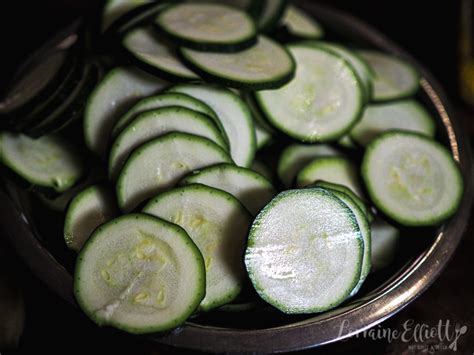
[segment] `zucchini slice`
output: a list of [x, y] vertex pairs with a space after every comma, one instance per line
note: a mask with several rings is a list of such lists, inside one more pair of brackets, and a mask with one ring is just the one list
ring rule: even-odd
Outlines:
[[175, 106], [183, 107], [206, 115], [213, 119], [214, 123], [218, 126], [222, 133], [226, 134], [221, 123], [214, 111], [205, 103], [190, 96], [185, 94], [175, 93], [163, 93], [158, 95], [147, 97], [139, 101], [117, 121], [112, 131], [112, 137], [114, 138], [140, 114], [149, 111], [164, 107]]
[[420, 75], [412, 65], [401, 59], [381, 52], [364, 50], [358, 52], [362, 57], [370, 66], [374, 72], [372, 100], [377, 102], [384, 101], [395, 100], [409, 97], [414, 95], [417, 91], [419, 87]]
[[183, 177], [194, 170], [221, 163], [232, 163], [231, 159], [223, 149], [208, 139], [183, 133], [169, 133], [142, 145], [132, 153], [121, 171], [117, 181], [116, 190], [119, 207], [124, 211], [130, 211], [149, 198], [172, 187]]
[[0, 162], [28, 183], [41, 189], [52, 190], [56, 192], [63, 192], [67, 190], [71, 187], [83, 176], [84, 168], [82, 160], [75, 150], [59, 137], [55, 135], [43, 137], [35, 140], [21, 134], [14, 134], [6, 132], [0, 132]]
[[245, 262], [249, 276], [256, 291], [264, 300], [285, 313], [312, 313], [325, 311], [338, 305], [346, 299], [357, 284], [360, 278], [364, 247], [361, 232], [355, 216], [351, 209], [332, 193], [320, 188], [309, 188], [298, 190], [290, 190], [280, 193], [258, 215], [251, 228], [245, 256]]
[[90, 95], [88, 100], [84, 115], [84, 138], [87, 146], [90, 150], [101, 158], [105, 159], [107, 152], [109, 141], [110, 133], [117, 119], [139, 99], [152, 94], [165, 86], [164, 82], [156, 78], [136, 69], [123, 67], [119, 67], [112, 70], [106, 75]]
[[287, 31], [293, 36], [305, 39], [321, 39], [324, 35], [324, 31], [321, 25], [317, 21], [297, 7], [291, 4], [287, 6], [281, 21], [282, 25], [286, 27]]
[[377, 136], [387, 131], [394, 130], [406, 130], [420, 133], [432, 138], [434, 137], [436, 128], [434, 120], [424, 107], [414, 100], [409, 99], [367, 106], [361, 120], [354, 127], [350, 133], [351, 138], [362, 146], [366, 146], [372, 140]]
[[225, 150], [227, 149], [227, 145], [214, 124], [208, 117], [200, 113], [181, 107], [176, 107], [170, 106], [146, 112], [141, 114], [128, 125], [115, 140], [111, 147], [108, 166], [109, 178], [113, 181], [116, 179], [121, 169], [132, 151], [141, 145], [155, 138], [171, 132], [181, 132], [191, 134], [209, 139]]
[[72, 199], [66, 213], [64, 229], [64, 236], [67, 247], [72, 250], [79, 252], [94, 230], [100, 225], [110, 220], [118, 215], [118, 209], [116, 205], [114, 194], [105, 187], [97, 185], [93, 185], [83, 190]]
[[364, 106], [363, 89], [359, 79], [352, 68], [346, 61], [336, 54], [316, 45], [295, 44], [288, 47], [297, 64], [296, 76], [292, 81], [281, 89], [275, 90], [260, 91], [255, 94], [259, 106], [270, 122], [277, 128], [291, 137], [306, 143], [323, 142], [338, 139], [350, 130], [360, 117]]
[[104, 33], [111, 25], [129, 12], [138, 7], [142, 6], [147, 3], [148, 0], [132, 0], [134, 1], [126, 0], [107, 0], [105, 3], [102, 14], [101, 29]]
[[390, 265], [395, 257], [400, 241], [400, 231], [393, 226], [382, 220], [377, 220], [371, 225], [372, 235], [372, 239], [371, 262], [372, 266], [371, 271], [374, 272], [384, 268]]
[[293, 183], [295, 178], [299, 171], [316, 158], [327, 156], [340, 156], [341, 154], [338, 150], [329, 145], [323, 144], [304, 145], [302, 144], [291, 144], [284, 149], [279, 158], [277, 169], [278, 175], [284, 186], [288, 189]]
[[264, 33], [267, 33], [274, 29], [275, 26], [279, 23], [282, 18], [284, 14], [289, 1], [287, 0], [263, 0], [263, 7], [257, 19], [257, 24], [260, 31]]
[[181, 54], [186, 63], [203, 78], [226, 86], [240, 89], [255, 90], [276, 89], [286, 84], [293, 78], [295, 71], [295, 63], [292, 57], [285, 48], [269, 38], [264, 36], [259, 36], [258, 41], [255, 45], [244, 50], [234, 53], [223, 53], [205, 52], [184, 48], [181, 49]]
[[124, 47], [136, 60], [137, 66], [150, 73], [167, 80], [181, 81], [183, 80], [194, 80], [199, 78], [196, 74], [182, 63], [177, 56], [172, 47], [158, 38], [160, 37], [149, 28], [138, 28], [127, 33], [122, 41]]
[[265, 178], [259, 174], [249, 169], [240, 167], [230, 164], [219, 164], [194, 172], [183, 179], [180, 183], [187, 185], [196, 183], [205, 185], [225, 191], [231, 194], [239, 200], [248, 210], [254, 216], [275, 196], [276, 192], [271, 183]]
[[237, 165], [245, 167], [249, 167], [253, 161], [256, 149], [256, 144], [255, 129], [249, 107], [246, 104], [238, 95], [227, 89], [206, 85], [181, 84], [172, 87], [167, 91], [182, 93], [192, 96], [202, 101], [211, 107], [217, 115], [225, 131], [230, 144], [230, 153], [232, 158]]
[[168, 191], [151, 200], [145, 207], [143, 212], [165, 219], [182, 227], [188, 234], [201, 251], [205, 262], [206, 272], [206, 295], [199, 307], [201, 311], [208, 311], [230, 302], [237, 297], [241, 290], [245, 274], [245, 270], [241, 260], [245, 247], [248, 229], [251, 223], [251, 216], [238, 200], [228, 193], [202, 185], [190, 185]]
[[257, 32], [255, 24], [253, 20], [247, 13], [234, 7], [222, 4], [212, 3], [202, 3], [198, 4], [190, 3], [180, 3], [166, 8], [156, 18], [155, 23], [159, 32], [165, 35], [175, 43], [180, 45], [199, 50], [212, 51], [234, 52], [249, 47], [255, 43]]
[[130, 214], [112, 220], [96, 229], [80, 253], [77, 259], [74, 280], [74, 293], [79, 306], [94, 322], [101, 326], [108, 325], [130, 333], [139, 334], [167, 331], [181, 325], [196, 309], [205, 295], [205, 268], [201, 253], [184, 230], [178, 226], [152, 216], [141, 214]]
[[314, 160], [304, 167], [298, 174], [296, 180], [296, 186], [301, 187], [307, 186], [318, 180], [322, 180], [345, 186], [354, 192], [359, 197], [364, 196], [358, 181], [358, 171], [356, 166], [349, 160], [343, 157], [319, 157]]
[[447, 149], [439, 143], [425, 136], [412, 132], [392, 131], [380, 135], [368, 145], [362, 163], [362, 176], [369, 194], [376, 207], [395, 221], [406, 226], [427, 226], [436, 225], [450, 217], [455, 213], [461, 201], [463, 193], [463, 179], [459, 167]]

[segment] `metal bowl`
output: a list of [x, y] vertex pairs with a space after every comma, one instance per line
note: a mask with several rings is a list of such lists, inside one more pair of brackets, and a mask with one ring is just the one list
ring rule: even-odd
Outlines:
[[[308, 1], [299, 1], [299, 5], [319, 20], [336, 38], [345, 39], [362, 46], [376, 48], [401, 57], [415, 65], [422, 72], [421, 88], [418, 98], [429, 108], [438, 122], [438, 138], [450, 147], [453, 156], [459, 163], [466, 183], [464, 196], [458, 213], [441, 228], [429, 230], [422, 229], [410, 231], [412, 235], [403, 237], [408, 252], [388, 271], [370, 281], [368, 286], [363, 288], [358, 297], [329, 312], [301, 317], [285, 316], [273, 309], [233, 316], [219, 314], [215, 316], [193, 319], [177, 330], [164, 335], [151, 335], [149, 339], [174, 346], [213, 352], [280, 352], [308, 348], [340, 340], [374, 326], [404, 308], [431, 285], [443, 270], [459, 243], [468, 220], [472, 199], [473, 185], [471, 175], [471, 154], [467, 138], [452, 113], [443, 90], [431, 74], [398, 46], [374, 29], [349, 15]], [[0, 192], [0, 222], [18, 253], [38, 276], [63, 299], [75, 306], [72, 289], [72, 263], [63, 261], [73, 257], [61, 255], [38, 231], [32, 216], [28, 214], [23, 192], [14, 185], [4, 184]], [[54, 238], [62, 240], [57, 234]]]

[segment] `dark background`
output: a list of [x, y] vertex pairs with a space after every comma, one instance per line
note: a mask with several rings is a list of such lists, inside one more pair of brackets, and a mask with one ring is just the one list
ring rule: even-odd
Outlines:
[[[458, 33], [460, 10], [460, 1], [414, 1], [339, 0], [335, 1], [323, 1], [363, 19], [374, 26], [403, 47], [435, 74], [445, 88], [462, 118], [471, 127], [471, 110], [461, 102], [457, 91]], [[17, 352], [30, 354], [47, 353], [95, 353], [101, 351], [118, 354], [163, 354], [184, 352], [148, 344], [138, 337], [133, 337], [107, 330], [98, 331], [81, 313], [72, 309], [36, 279], [2, 240], [0, 233], [1, 267], [8, 269], [11, 280], [23, 290], [26, 304], [26, 326]], [[90, 19], [99, 7], [99, 2], [75, 0], [43, 0], [39, 1], [2, 1], [0, 7], [0, 43], [2, 62], [0, 66], [0, 90], [5, 87], [20, 62], [47, 38], [82, 14]], [[466, 234], [463, 243], [448, 268], [432, 288], [406, 309], [384, 323], [384, 327], [400, 329], [404, 320], [411, 318], [418, 322], [436, 325], [439, 319], [449, 319], [469, 326], [469, 334], [459, 341], [459, 353], [472, 354], [474, 350], [474, 318], [471, 253], [473, 246], [470, 229]], [[332, 345], [307, 352], [322, 354], [329, 353], [402, 354], [417, 353], [408, 344], [362, 339], [353, 339], [340, 344]]]

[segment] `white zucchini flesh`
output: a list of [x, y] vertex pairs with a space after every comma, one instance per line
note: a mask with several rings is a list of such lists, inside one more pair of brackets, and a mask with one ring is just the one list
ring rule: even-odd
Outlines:
[[233, 53], [224, 53], [206, 52], [197, 50], [182, 48], [181, 53], [187, 63], [205, 78], [231, 87], [258, 90], [277, 88], [282, 86], [291, 80], [294, 74], [295, 68], [295, 64], [293, 58], [285, 48], [276, 42], [263, 35], [258, 37], [258, 40], [256, 44], [244, 50]]
[[257, 293], [266, 301], [283, 312], [288, 313], [308, 313], [321, 312], [336, 306], [345, 300], [359, 281], [363, 256], [363, 242], [360, 230], [353, 213], [346, 205], [331, 193], [319, 188], [310, 188], [298, 190], [290, 190], [280, 193], [258, 215], [251, 228], [245, 256], [245, 262], [249, 276]]
[[127, 50], [139, 60], [164, 72], [187, 79], [199, 79], [199, 77], [191, 70], [181, 62], [177, 56], [168, 45], [158, 40], [158, 35], [153, 33], [152, 29], [146, 28], [139, 28], [131, 31], [126, 35], [122, 43]]
[[119, 207], [124, 211], [130, 211], [142, 202], [172, 187], [182, 178], [194, 170], [221, 163], [232, 163], [231, 159], [223, 149], [208, 139], [183, 133], [168, 133], [141, 146], [132, 153], [125, 164], [117, 180], [116, 188]]
[[254, 158], [256, 147], [255, 129], [250, 110], [243, 100], [236, 94], [229, 90], [207, 85], [180, 84], [170, 88], [168, 92], [177, 92], [186, 94], [196, 98], [202, 101], [212, 108], [217, 115], [223, 126], [229, 140], [230, 146], [230, 154], [236, 165], [246, 167], [250, 166]]
[[408, 226], [418, 226], [435, 225], [445, 220], [455, 213], [460, 203], [463, 193], [463, 179], [459, 167], [448, 150], [438, 142], [417, 133], [398, 131], [392, 131], [381, 135], [368, 145], [362, 163], [362, 176], [370, 196], [376, 207], [398, 223]]
[[371, 271], [375, 272], [390, 265], [394, 259], [397, 251], [400, 240], [400, 231], [393, 226], [381, 220], [377, 220], [371, 225], [372, 235], [372, 242], [371, 261], [372, 267]]
[[218, 307], [235, 299], [241, 290], [245, 272], [241, 259], [244, 251], [247, 232], [251, 222], [251, 217], [239, 201], [229, 194], [222, 191], [201, 185], [190, 185], [168, 191], [151, 200], [144, 208], [144, 212], [167, 220], [184, 228], [200, 250], [204, 258], [206, 269], [206, 295], [200, 306], [200, 310], [205, 311]]
[[429, 137], [434, 137], [436, 128], [434, 120], [424, 107], [414, 100], [401, 100], [399, 101], [367, 106], [361, 119], [350, 132], [351, 137], [360, 145], [365, 146], [378, 135], [390, 130], [404, 130], [416, 132], [427, 135]]
[[[204, 114], [212, 118], [218, 126], [220, 122], [215, 113], [210, 107], [201, 101], [185, 94], [173, 93], [163, 93], [153, 96], [147, 97], [139, 101], [117, 121], [112, 132], [112, 137], [116, 137], [128, 124], [140, 114], [152, 110], [170, 106], [178, 106], [187, 108]], [[224, 132], [222, 127], [218, 127]]]
[[307, 186], [318, 180], [321, 180], [345, 186], [354, 192], [358, 197], [362, 197], [363, 193], [358, 180], [358, 171], [356, 166], [351, 161], [346, 158], [340, 157], [321, 157], [315, 159], [303, 168], [298, 174], [296, 180], [296, 186], [301, 187]]
[[115, 124], [117, 119], [139, 99], [152, 94], [163, 88], [166, 83], [156, 78], [136, 69], [123, 67], [119, 67], [110, 71], [102, 80], [90, 95], [85, 109], [84, 118], [84, 136], [87, 147], [94, 153], [100, 157], [105, 159], [107, 152], [110, 134], [112, 129]]
[[287, 6], [281, 22], [285, 26], [291, 34], [298, 37], [316, 39], [320, 38], [324, 36], [324, 31], [321, 25], [315, 20], [310, 16], [309, 16], [296, 6], [290, 4]]
[[358, 52], [374, 71], [372, 101], [384, 101], [405, 98], [414, 95], [419, 88], [420, 74], [408, 63], [396, 57], [383, 53], [374, 51], [362, 50]]
[[180, 227], [152, 216], [141, 214], [130, 214], [110, 221], [97, 228], [78, 256], [74, 284], [74, 292], [79, 305], [90, 318], [100, 325], [109, 325], [131, 333], [140, 334], [170, 330], [182, 324], [195, 311], [205, 294], [205, 270], [202, 255], [184, 230]]
[[64, 229], [64, 236], [67, 247], [72, 250], [79, 252], [94, 230], [102, 224], [110, 220], [118, 214], [118, 208], [117, 208], [114, 194], [102, 186], [94, 185], [85, 189], [78, 194], [71, 200], [66, 213]]
[[249, 169], [240, 167], [230, 164], [222, 164], [210, 167], [194, 172], [182, 180], [181, 184], [191, 184], [196, 183], [205, 185], [225, 191], [237, 198], [249, 211], [254, 216], [275, 196], [276, 192], [271, 183], [265, 178], [259, 174]]
[[156, 22], [162, 30], [177, 39], [204, 45], [211, 44], [219, 44], [226, 45], [238, 44], [250, 40], [255, 37], [256, 33], [255, 24], [248, 14], [234, 7], [215, 3], [203, 3], [199, 4], [187, 3], [182, 3], [177, 5], [168, 7], [158, 15]]
[[288, 84], [277, 90], [266, 90], [257, 92], [256, 97], [258, 104], [269, 121], [277, 128], [291, 137], [306, 143], [324, 142], [337, 139], [349, 131], [361, 116], [364, 100], [364, 92], [359, 79], [350, 65], [338, 55], [325, 49], [314, 45], [296, 44], [288, 46], [297, 64], [296, 74], [294, 79]]
[[0, 161], [18, 175], [29, 183], [42, 188], [51, 189], [57, 192], [64, 192], [73, 186], [83, 175], [85, 171], [82, 160], [75, 150], [57, 135], [48, 136], [44, 136], [38, 139], [33, 139], [27, 136], [20, 134], [15, 134], [4, 131], [0, 133]]
[[110, 179], [114, 181], [117, 177], [121, 169], [133, 150], [146, 142], [170, 132], [182, 132], [206, 138], [212, 141], [225, 150], [227, 146], [218, 129], [208, 117], [197, 112], [185, 108], [170, 106], [143, 113], [139, 115], [127, 126], [115, 140], [110, 151], [108, 170]]
[[340, 156], [341, 154], [338, 150], [329, 145], [323, 144], [304, 145], [302, 144], [293, 144], [286, 147], [279, 158], [277, 170], [279, 178], [288, 189], [293, 183], [293, 181], [299, 171], [316, 158], [326, 156]]

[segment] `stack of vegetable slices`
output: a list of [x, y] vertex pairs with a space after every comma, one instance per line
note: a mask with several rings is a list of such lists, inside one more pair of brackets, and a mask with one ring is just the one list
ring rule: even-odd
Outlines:
[[[103, 11], [102, 43], [112, 43], [116, 64], [90, 92], [89, 73], [78, 81], [75, 72], [93, 70], [78, 55], [56, 53], [33, 68], [50, 68], [49, 79], [33, 87], [28, 97], [17, 99], [15, 85], [2, 104], [2, 126], [11, 130], [0, 133], [0, 159], [7, 171], [36, 189], [49, 206], [66, 213], [64, 232], [66, 245], [78, 253], [75, 274], [75, 296], [83, 311], [99, 325], [109, 325], [135, 334], [171, 330], [193, 315], [217, 309], [229, 311], [252, 309], [258, 299], [245, 299], [238, 305], [238, 296], [249, 282], [261, 299], [285, 313], [314, 313], [328, 310], [355, 296], [371, 273], [392, 263], [400, 237], [399, 226], [434, 226], [454, 215], [462, 197], [463, 183], [459, 168], [447, 149], [435, 140], [435, 123], [429, 112], [414, 98], [419, 86], [419, 73], [404, 60], [374, 50], [356, 49], [323, 40], [323, 27], [296, 6], [284, 0], [247, 0], [163, 2], [108, 1]], [[95, 159], [65, 143], [62, 132], [71, 106], [83, 110], [83, 142]], [[44, 196], [45, 191], [56, 193], [55, 200]], [[85, 107], [82, 99], [85, 91], [89, 95]], [[39, 140], [11, 131], [19, 130]], [[45, 102], [38, 98], [54, 93]]]

